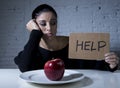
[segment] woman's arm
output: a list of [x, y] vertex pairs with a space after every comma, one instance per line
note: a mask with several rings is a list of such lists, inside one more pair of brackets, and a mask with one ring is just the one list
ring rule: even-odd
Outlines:
[[27, 43], [24, 48], [24, 50], [19, 53], [18, 56], [16, 56], [14, 60], [16, 64], [17, 64], [19, 68], [22, 72], [30, 70], [30, 66], [32, 58], [35, 57], [35, 52], [36, 54], [39, 44], [40, 40], [43, 34], [41, 31], [36, 30], [32, 30], [30, 36], [30, 37]]
[[34, 19], [30, 20], [26, 25], [26, 27], [31, 33], [29, 39], [23, 50], [24, 51], [22, 51], [17, 55], [19, 56], [16, 56], [14, 60], [16, 64], [17, 64], [19, 68], [22, 72], [30, 70], [30, 67], [32, 59], [35, 55], [35, 54], [37, 51], [37, 49], [39, 45], [40, 40], [43, 34], [39, 27]]

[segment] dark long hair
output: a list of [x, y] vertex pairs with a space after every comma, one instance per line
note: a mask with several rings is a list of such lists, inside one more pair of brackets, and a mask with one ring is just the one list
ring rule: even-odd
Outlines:
[[50, 12], [48, 11], [52, 12], [53, 12], [53, 13], [56, 17], [57, 19], [57, 14], [55, 10], [54, 11], [54, 7], [53, 9], [50, 5], [45, 4], [41, 4], [43, 5], [40, 5], [33, 10], [32, 15], [32, 19], [36, 19], [37, 15], [38, 16], [43, 12]]

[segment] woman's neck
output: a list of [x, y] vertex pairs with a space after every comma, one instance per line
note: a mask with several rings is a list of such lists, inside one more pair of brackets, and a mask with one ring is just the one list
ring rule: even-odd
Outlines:
[[40, 46], [44, 48], [52, 51], [56, 50], [57, 41], [56, 37], [48, 38], [43, 38], [45, 37], [41, 38], [40, 45]]
[[42, 37], [44, 38], [41, 38], [41, 40], [39, 44], [39, 46], [43, 48], [48, 50], [53, 51], [59, 50], [65, 47], [69, 42], [69, 38], [68, 37], [60, 36], [56, 36], [54, 37], [49, 38], [51, 39], [46, 38]]

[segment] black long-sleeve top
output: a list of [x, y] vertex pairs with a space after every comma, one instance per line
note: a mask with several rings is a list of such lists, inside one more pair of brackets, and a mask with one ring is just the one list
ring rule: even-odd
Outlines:
[[32, 70], [43, 69], [44, 67], [45, 62], [52, 59], [53, 58], [60, 58], [64, 61], [65, 65], [65, 68], [68, 69], [96, 69], [101, 70], [114, 71], [117, 69], [117, 65], [114, 69], [110, 69], [109, 65], [103, 60], [100, 61], [92, 60], [73, 59], [69, 59], [68, 56], [68, 48], [69, 44], [62, 49], [60, 50], [54, 51], [50, 51], [43, 48], [39, 46], [39, 43], [42, 36], [43, 35], [41, 31], [35, 30], [33, 30], [30, 35], [29, 39], [23, 50], [14, 58], [14, 60], [21, 72], [29, 71]]

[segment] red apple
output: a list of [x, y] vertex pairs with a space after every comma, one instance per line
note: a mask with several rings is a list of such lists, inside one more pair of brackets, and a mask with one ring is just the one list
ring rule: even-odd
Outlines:
[[61, 58], [55, 58], [57, 59], [53, 59], [46, 62], [44, 66], [44, 72], [48, 79], [54, 81], [56, 81], [61, 80], [64, 74], [65, 66], [63, 60], [59, 59]]

